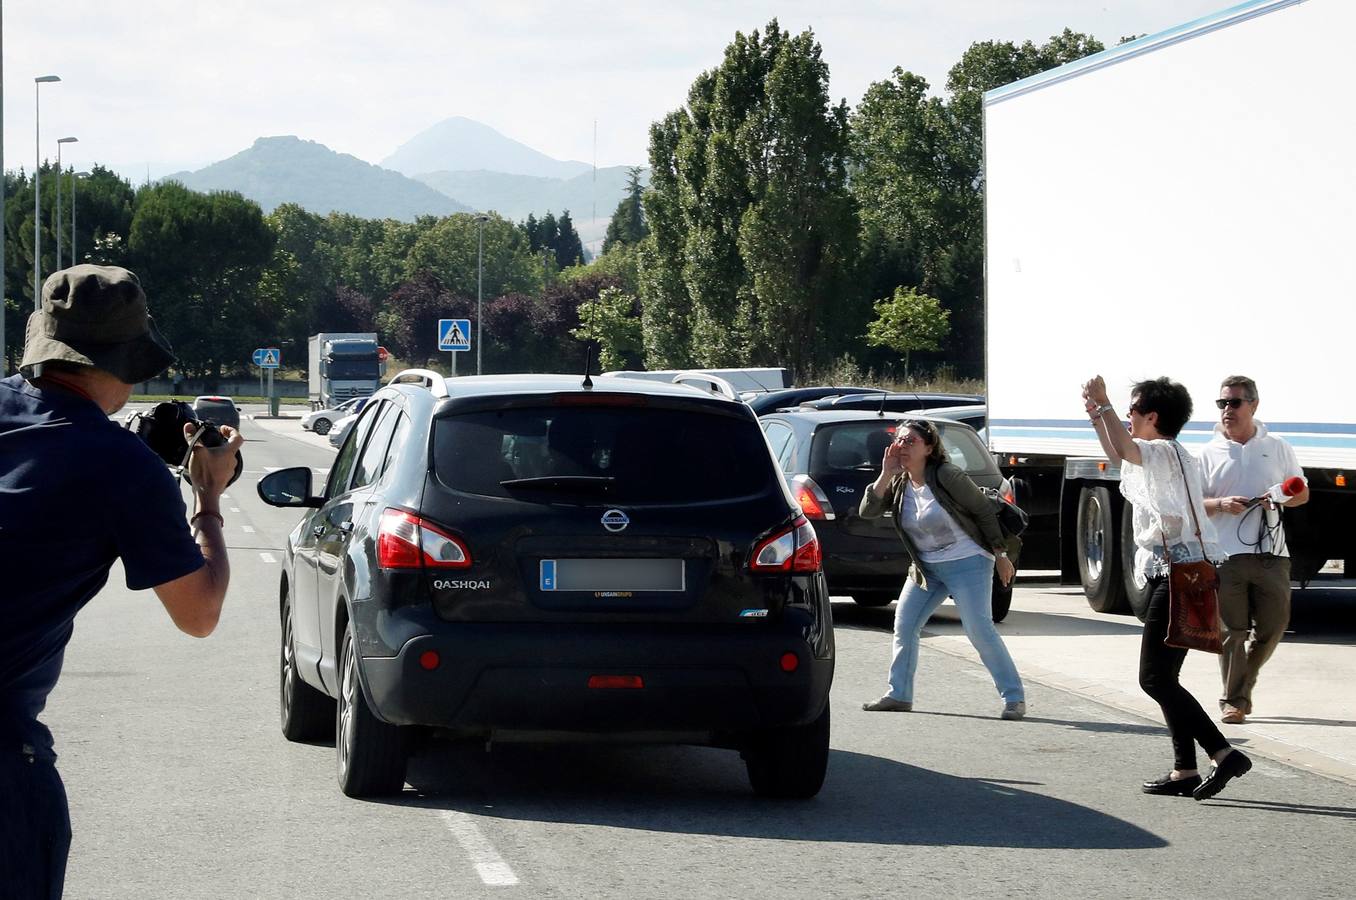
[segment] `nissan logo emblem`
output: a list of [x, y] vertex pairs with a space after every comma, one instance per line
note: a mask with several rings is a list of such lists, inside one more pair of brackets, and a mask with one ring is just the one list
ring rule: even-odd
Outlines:
[[619, 532], [625, 529], [630, 523], [629, 517], [621, 509], [610, 509], [605, 512], [601, 518], [601, 522], [605, 529], [611, 532]]

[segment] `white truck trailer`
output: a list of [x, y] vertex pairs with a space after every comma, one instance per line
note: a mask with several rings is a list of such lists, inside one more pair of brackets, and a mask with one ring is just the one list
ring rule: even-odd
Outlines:
[[320, 333], [309, 337], [309, 398], [314, 409], [331, 408], [352, 398], [369, 396], [380, 387], [381, 367], [380, 350], [376, 333]]
[[1103, 611], [1144, 610], [1145, 589], [1129, 571], [1128, 509], [1082, 409], [1080, 383], [1095, 373], [1104, 375], [1117, 410], [1125, 415], [1130, 385], [1165, 374], [1190, 389], [1196, 413], [1180, 437], [1186, 447], [1200, 447], [1212, 436], [1220, 380], [1246, 374], [1260, 386], [1259, 418], [1293, 445], [1310, 483], [1312, 502], [1284, 515], [1295, 576], [1303, 585], [1329, 558], [1356, 561], [1356, 403], [1351, 398], [1352, 342], [1346, 326], [1356, 309], [1356, 118], [1351, 115], [1349, 41], [1356, 32], [1356, 3], [1349, 0], [1254, 0], [992, 91], [985, 96], [987, 374], [990, 447], [1033, 518], [1023, 553], [1023, 568], [1059, 568], [1067, 582], [1081, 581], [1091, 606]]

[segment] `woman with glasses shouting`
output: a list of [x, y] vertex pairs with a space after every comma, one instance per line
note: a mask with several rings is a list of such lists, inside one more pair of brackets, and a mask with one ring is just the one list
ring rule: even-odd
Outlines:
[[888, 694], [862, 706], [867, 711], [911, 712], [921, 630], [926, 621], [948, 595], [953, 597], [967, 635], [993, 679], [1003, 702], [1002, 719], [1020, 719], [1027, 713], [1023, 685], [1012, 659], [992, 620], [992, 584], [995, 571], [1006, 586], [1016, 573], [992, 504], [963, 470], [949, 463], [937, 429], [931, 422], [919, 419], [899, 422], [895, 439], [884, 452], [880, 477], [866, 490], [859, 510], [862, 518], [874, 518], [892, 510], [895, 527], [911, 559], [909, 576], [897, 605]]
[[[1172, 741], [1175, 766], [1169, 774], [1142, 784], [1142, 792], [1154, 795], [1189, 796], [1201, 801], [1218, 793], [1230, 779], [1245, 774], [1252, 766], [1250, 759], [1230, 745], [1193, 695], [1178, 682], [1187, 650], [1166, 645], [1169, 615], [1168, 561], [1222, 560], [1215, 531], [1204, 510], [1200, 464], [1175, 439], [1192, 414], [1192, 402], [1186, 387], [1165, 378], [1139, 382], [1131, 388], [1128, 430], [1115, 415], [1101, 375], [1083, 384], [1083, 402], [1109, 461], [1121, 465], [1120, 491], [1132, 505], [1136, 568], [1148, 579], [1151, 590], [1143, 631], [1139, 663], [1140, 688], [1159, 704]], [[1196, 767], [1196, 743], [1210, 755], [1216, 766], [1203, 781]]]

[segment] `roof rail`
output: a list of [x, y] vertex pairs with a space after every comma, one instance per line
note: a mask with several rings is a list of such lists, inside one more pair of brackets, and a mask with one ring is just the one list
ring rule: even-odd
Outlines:
[[695, 387], [700, 386], [708, 388], [711, 393], [720, 395], [732, 400], [739, 401], [739, 396], [730, 382], [726, 379], [697, 370], [690, 370], [677, 373], [672, 379], [672, 383]]
[[445, 376], [429, 369], [405, 369], [388, 379], [387, 385], [404, 384], [415, 384], [426, 388], [436, 397], [444, 398], [449, 396]]

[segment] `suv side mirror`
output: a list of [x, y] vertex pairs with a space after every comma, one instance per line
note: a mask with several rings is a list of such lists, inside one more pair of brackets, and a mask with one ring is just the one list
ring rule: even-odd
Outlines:
[[309, 467], [293, 467], [268, 474], [258, 482], [257, 491], [261, 499], [269, 505], [283, 507], [320, 508], [325, 502], [324, 497], [312, 496], [311, 491], [312, 472]]

